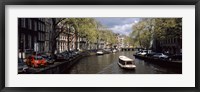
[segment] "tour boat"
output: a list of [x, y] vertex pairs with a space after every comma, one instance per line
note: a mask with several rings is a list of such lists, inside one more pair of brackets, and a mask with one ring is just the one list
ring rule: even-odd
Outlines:
[[121, 68], [130, 69], [135, 69], [136, 66], [133, 59], [131, 59], [125, 56], [119, 56], [119, 60], [118, 64]]

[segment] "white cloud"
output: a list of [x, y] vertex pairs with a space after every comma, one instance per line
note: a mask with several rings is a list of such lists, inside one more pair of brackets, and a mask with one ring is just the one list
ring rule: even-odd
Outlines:
[[132, 29], [132, 26], [136, 23], [129, 23], [131, 24], [118, 25], [115, 26], [109, 29], [111, 30], [115, 33], [121, 33], [119, 34], [129, 35], [127, 34], [131, 33]]
[[135, 20], [134, 23], [138, 23], [138, 20]]
[[125, 35], [129, 35], [132, 31], [132, 27], [136, 22], [137, 24], [140, 19], [141, 18], [125, 18], [127, 17], [123, 18], [111, 18], [107, 17], [109, 18], [94, 18], [96, 19], [109, 29], [113, 31], [115, 33], [123, 34]]

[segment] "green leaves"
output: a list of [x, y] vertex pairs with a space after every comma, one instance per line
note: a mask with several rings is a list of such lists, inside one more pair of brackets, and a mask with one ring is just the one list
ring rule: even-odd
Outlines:
[[[62, 22], [66, 24], [64, 25], [72, 25], [69, 27], [73, 27], [78, 34], [78, 36], [83, 37], [85, 37], [89, 43], [96, 43], [98, 39], [99, 40], [100, 39], [108, 42], [112, 44], [117, 43], [117, 41], [114, 33], [110, 30], [100, 30], [100, 28], [103, 28], [102, 24], [97, 21], [93, 18], [67, 18], [62, 21]], [[106, 29], [105, 26], [104, 28]]]
[[131, 34], [134, 38], [135, 43], [136, 42], [135, 46], [140, 47], [148, 48], [150, 44], [149, 44], [152, 39], [161, 40], [166, 39], [170, 37], [177, 37], [181, 38], [182, 36], [182, 19], [180, 18], [143, 18], [145, 19], [141, 19], [137, 24], [133, 25], [133, 30]]

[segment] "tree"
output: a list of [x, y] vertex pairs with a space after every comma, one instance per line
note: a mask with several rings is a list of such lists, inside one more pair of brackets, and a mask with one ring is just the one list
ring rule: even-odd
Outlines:
[[147, 29], [145, 28], [147, 28], [147, 24], [146, 20], [141, 20], [143, 21], [140, 21], [136, 24], [133, 26], [133, 30], [131, 34], [134, 39], [134, 42], [137, 42], [135, 43], [136, 45], [135, 46], [139, 47], [144, 48], [144, 43], [143, 45], [144, 39], [144, 35], [145, 37], [144, 33]]
[[91, 18], [75, 18], [76, 22], [75, 23], [75, 29], [76, 29], [79, 36], [82, 37], [86, 38], [88, 45], [88, 46], [93, 43], [97, 42], [97, 37], [96, 39], [97, 35], [97, 23], [95, 19]]
[[132, 37], [130, 36], [125, 36], [124, 43], [130, 45], [128, 46], [133, 46], [134, 45], [134, 41]]
[[64, 21], [64, 18], [52, 18], [52, 24], [53, 24], [52, 28], [53, 30], [52, 35], [52, 39], [50, 41], [52, 44], [52, 48], [51, 55], [54, 55], [56, 50], [57, 44], [57, 40], [56, 40], [59, 36], [60, 34], [64, 32], [63, 28], [59, 28], [58, 25], [59, 24], [63, 21]]
[[137, 45], [135, 45], [143, 48], [147, 48], [151, 47], [151, 41], [155, 39], [158, 40], [163, 40], [169, 38], [181, 38], [182, 36], [182, 19], [180, 18], [143, 18], [145, 19], [141, 19], [137, 24], [133, 25], [133, 28], [132, 35], [134, 38], [134, 40]]
[[[69, 35], [68, 36], [68, 51], [70, 46], [70, 45], [73, 39], [75, 39], [75, 48], [77, 49], [78, 46], [77, 41], [78, 37], [85, 38], [86, 38], [88, 47], [90, 47], [91, 44], [97, 44], [97, 48], [98, 46], [98, 42], [99, 40], [103, 40], [109, 42], [110, 44], [114, 44], [117, 43], [116, 37], [114, 33], [112, 31], [108, 30], [104, 30], [100, 29], [103, 28], [107, 29], [101, 23], [97, 21], [93, 18], [52, 18], [53, 24], [53, 29], [54, 31], [52, 39], [53, 47], [53, 54], [55, 51], [57, 46], [56, 41], [58, 40], [56, 40], [59, 36], [61, 34], [71, 34]], [[74, 30], [73, 32], [71, 31]]]

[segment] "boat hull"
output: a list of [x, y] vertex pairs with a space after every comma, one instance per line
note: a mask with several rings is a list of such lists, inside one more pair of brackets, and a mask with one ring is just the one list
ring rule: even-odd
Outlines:
[[126, 69], [135, 69], [137, 67], [134, 65], [130, 67], [125, 66], [121, 64], [118, 62], [118, 64], [121, 68]]
[[98, 55], [103, 55], [103, 53], [95, 53]]

